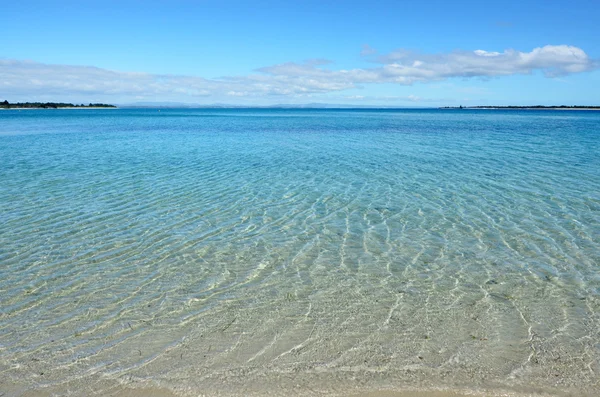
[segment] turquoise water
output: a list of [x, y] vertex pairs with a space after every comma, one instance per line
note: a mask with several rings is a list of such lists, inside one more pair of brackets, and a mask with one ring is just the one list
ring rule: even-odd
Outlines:
[[0, 391], [16, 396], [30, 390], [81, 395], [106, 394], [129, 388], [164, 388], [181, 395], [216, 394], [345, 394], [356, 391], [408, 388], [519, 392], [544, 391], [594, 395], [600, 388], [600, 111], [380, 110], [117, 109], [0, 111]]

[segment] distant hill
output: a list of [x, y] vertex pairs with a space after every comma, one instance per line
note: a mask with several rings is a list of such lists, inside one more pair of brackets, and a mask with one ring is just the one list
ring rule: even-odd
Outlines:
[[220, 108], [275, 109], [277, 108], [282, 109], [401, 109], [424, 108], [424, 107], [391, 106], [375, 105], [343, 104], [316, 103], [296, 104], [253, 105], [245, 105], [221, 103], [205, 104], [182, 103], [176, 102], [134, 102], [136, 103], [120, 104], [119, 108], [185, 108], [212, 109]]

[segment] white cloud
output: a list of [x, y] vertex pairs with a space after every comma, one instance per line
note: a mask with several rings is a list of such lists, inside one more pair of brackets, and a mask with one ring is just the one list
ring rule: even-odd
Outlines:
[[490, 52], [483, 50], [476, 50], [473, 52], [477, 55], [482, 56], [498, 56], [502, 54], [498, 52]]
[[242, 97], [247, 96], [250, 94], [246, 92], [228, 91], [227, 94], [229, 96]]
[[407, 78], [410, 82], [435, 80], [456, 77], [489, 77], [518, 74], [529, 74], [539, 70], [549, 77], [589, 71], [598, 67], [598, 62], [590, 59], [586, 53], [578, 47], [563, 45], [549, 45], [536, 48], [529, 52], [522, 52], [510, 49], [501, 53], [482, 50], [468, 51], [457, 51], [449, 53], [435, 54], [422, 54], [401, 50], [379, 57], [378, 62], [389, 67], [393, 74]]
[[[299, 97], [358, 88], [371, 83], [386, 83], [402, 85], [409, 85], [419, 82], [425, 83], [455, 78], [490, 77], [541, 72], [549, 78], [588, 71], [598, 68], [599, 64], [578, 47], [563, 45], [547, 45], [528, 52], [522, 52], [511, 49], [499, 52], [481, 50], [431, 54], [424, 54], [403, 50], [398, 50], [375, 58], [378, 65], [369, 68], [345, 69], [334, 69], [329, 60], [315, 59], [300, 63], [290, 62], [261, 68], [246, 76], [229, 76], [218, 79], [210, 79], [194, 76], [122, 72], [87, 66], [52, 65], [29, 61], [0, 59], [0, 93], [7, 99], [47, 98], [51, 100], [65, 100], [83, 98], [94, 100], [106, 98], [115, 101], [124, 101], [152, 99], [197, 102], [203, 98], [207, 101], [238, 97], [259, 99], [274, 96]], [[373, 54], [374, 50], [364, 45], [363, 53]], [[415, 102], [421, 98], [404, 97]]]

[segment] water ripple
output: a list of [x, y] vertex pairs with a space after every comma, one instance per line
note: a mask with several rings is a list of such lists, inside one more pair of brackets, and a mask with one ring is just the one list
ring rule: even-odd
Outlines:
[[52, 391], [76, 390], [99, 395], [143, 382], [176, 390], [199, 390], [230, 394], [267, 387], [296, 390], [296, 385], [341, 394], [360, 383], [365, 390], [401, 386], [501, 388], [519, 390], [574, 390], [591, 395], [599, 386], [596, 374], [600, 371], [600, 240], [600, 163], [599, 114], [576, 112], [562, 120], [555, 112], [489, 112], [384, 111], [172, 110], [157, 115], [148, 110], [106, 112], [1, 114], [0, 187], [0, 382], [22, 390], [30, 385]]

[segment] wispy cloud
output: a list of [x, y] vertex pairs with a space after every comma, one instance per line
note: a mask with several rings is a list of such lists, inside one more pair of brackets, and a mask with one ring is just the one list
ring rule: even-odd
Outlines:
[[360, 53], [361, 56], [369, 56], [377, 53], [377, 50], [373, 48], [367, 44], [364, 44]]
[[6, 96], [39, 95], [54, 95], [63, 96], [67, 93], [76, 96], [80, 94], [90, 95], [143, 97], [147, 95], [182, 95], [192, 97], [199, 97], [211, 95], [212, 82], [208, 80], [198, 77], [112, 71], [96, 67], [46, 64], [31, 61], [7, 60], [0, 59], [0, 92]]
[[[425, 54], [403, 50], [398, 50], [375, 58], [376, 66], [368, 68], [345, 69], [333, 68], [331, 60], [315, 59], [300, 63], [291, 62], [264, 67], [244, 76], [228, 76], [217, 79], [207, 79], [200, 77], [163, 74], [137, 73], [113, 71], [95, 67], [46, 64], [30, 61], [0, 59], [0, 91], [6, 98], [49, 97], [59, 100], [67, 97], [112, 98], [122, 101], [137, 99], [185, 100], [189, 101], [216, 100], [231, 98], [262, 98], [274, 96], [294, 97], [348, 90], [374, 83], [386, 83], [402, 85], [440, 81], [453, 78], [486, 78], [540, 72], [550, 78], [593, 70], [599, 67], [598, 61], [591, 59], [581, 48], [565, 45], [547, 45], [528, 52], [509, 50], [498, 52], [481, 50], [431, 54]], [[367, 55], [373, 55], [375, 51], [365, 45], [362, 52]], [[420, 100], [416, 98], [404, 97], [408, 100]]]

